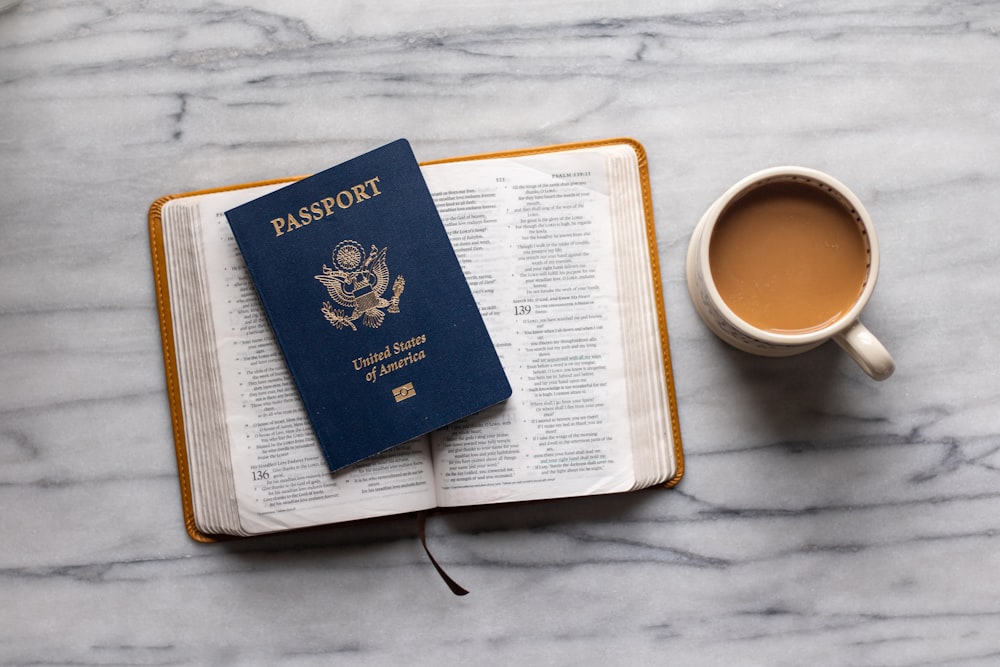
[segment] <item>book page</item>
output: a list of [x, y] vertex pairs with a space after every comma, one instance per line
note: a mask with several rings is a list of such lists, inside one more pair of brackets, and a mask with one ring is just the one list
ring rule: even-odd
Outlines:
[[330, 473], [227, 222], [223, 211], [280, 187], [272, 186], [202, 196], [198, 203], [208, 293], [211, 300], [236, 499], [243, 531], [257, 533], [406, 512], [433, 507], [436, 503], [430, 457], [426, 437], [403, 445], [335, 474]]
[[596, 150], [437, 164], [424, 167], [424, 174], [512, 386], [514, 395], [505, 403], [431, 435], [440, 505], [467, 505], [624, 491], [633, 487], [635, 480], [626, 398], [622, 332], [609, 203], [607, 158]]

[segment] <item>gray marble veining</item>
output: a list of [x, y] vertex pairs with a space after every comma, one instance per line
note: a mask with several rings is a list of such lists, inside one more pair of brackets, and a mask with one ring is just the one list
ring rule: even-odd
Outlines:
[[[868, 665], [994, 665], [1000, 661], [1000, 283], [995, 275], [1000, 255], [1000, 4], [993, 2], [634, 2], [416, 2], [397, 7], [373, 3], [129, 3], [23, 0], [0, 16], [0, 664], [457, 664], [487, 661], [499, 664]], [[148, 204], [166, 193], [313, 171], [400, 136], [408, 137], [420, 159], [621, 135], [637, 137], [647, 148], [688, 474], [677, 489], [435, 517], [429, 525], [434, 553], [473, 594], [457, 599], [436, 579], [406, 519], [209, 546], [194, 544], [182, 529], [145, 224]], [[833, 345], [794, 359], [764, 360], [731, 350], [707, 332], [688, 301], [683, 269], [687, 240], [700, 214], [722, 190], [752, 170], [782, 163], [818, 167], [850, 185], [872, 212], [882, 247], [882, 273], [864, 319], [894, 353], [899, 370], [885, 384], [871, 382]]]

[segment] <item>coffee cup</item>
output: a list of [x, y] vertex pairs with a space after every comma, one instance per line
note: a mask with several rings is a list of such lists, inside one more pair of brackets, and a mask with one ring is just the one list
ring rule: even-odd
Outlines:
[[873, 292], [879, 268], [879, 247], [870, 217], [860, 200], [844, 185], [828, 174], [804, 167], [784, 166], [758, 171], [732, 186], [710, 206], [698, 223], [689, 244], [686, 266], [687, 282], [695, 308], [710, 330], [732, 346], [761, 356], [782, 357], [803, 353], [833, 338], [873, 379], [882, 380], [893, 374], [894, 362], [888, 351], [858, 318]]

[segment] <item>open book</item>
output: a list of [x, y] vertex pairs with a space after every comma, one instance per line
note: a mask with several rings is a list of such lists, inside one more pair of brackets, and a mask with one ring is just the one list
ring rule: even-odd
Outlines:
[[547, 147], [425, 163], [421, 169], [514, 392], [508, 401], [333, 474], [329, 472], [223, 212], [286, 185], [293, 179], [162, 197], [150, 207], [149, 226], [165, 363], [186, 527], [193, 539], [250, 535], [440, 508], [612, 493], [677, 483], [684, 468], [671, 371], [645, 153], [639, 143], [625, 139]]

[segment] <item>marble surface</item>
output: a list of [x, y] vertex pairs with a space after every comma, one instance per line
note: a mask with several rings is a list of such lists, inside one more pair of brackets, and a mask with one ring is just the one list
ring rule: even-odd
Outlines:
[[[0, 17], [0, 664], [363, 664], [690, 665], [1000, 665], [1000, 299], [1000, 3], [984, 2], [548, 2], [292, 3], [264, 0], [234, 3], [23, 0]], [[472, 595], [452, 597], [429, 565], [407, 519], [205, 547], [183, 533], [144, 216], [151, 201], [166, 193], [316, 170], [402, 135], [421, 159], [618, 135], [637, 137], [648, 151], [688, 474], [676, 490], [490, 510], [431, 520], [429, 537], [438, 558]], [[685, 247], [698, 216], [724, 188], [751, 171], [784, 162], [820, 168], [847, 182], [870, 207], [882, 246], [882, 275], [864, 319], [894, 353], [899, 370], [885, 383], [871, 382], [832, 344], [792, 360], [763, 360], [727, 348], [706, 330], [689, 302], [683, 277]]]

